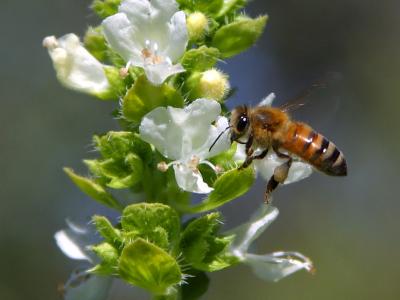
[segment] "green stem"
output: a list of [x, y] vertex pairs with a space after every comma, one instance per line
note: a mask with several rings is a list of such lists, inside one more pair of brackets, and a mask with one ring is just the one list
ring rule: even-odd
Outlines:
[[172, 291], [167, 295], [155, 295], [153, 296], [153, 300], [178, 300], [179, 298], [180, 289], [176, 289]]

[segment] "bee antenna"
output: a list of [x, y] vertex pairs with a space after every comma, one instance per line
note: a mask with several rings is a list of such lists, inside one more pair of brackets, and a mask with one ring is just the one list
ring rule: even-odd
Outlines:
[[210, 145], [209, 152], [210, 152], [212, 148], [213, 148], [216, 143], [220, 138], [228, 129], [232, 127], [233, 126], [229, 126], [223, 130], [214, 141], [211, 146]]

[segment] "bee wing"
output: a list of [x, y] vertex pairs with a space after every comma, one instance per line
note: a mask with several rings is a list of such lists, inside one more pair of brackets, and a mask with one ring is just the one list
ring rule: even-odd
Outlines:
[[288, 101], [279, 107], [282, 111], [287, 112], [293, 111], [296, 110], [305, 105], [310, 101], [309, 96], [317, 89], [326, 87], [326, 83], [324, 82], [316, 82], [306, 89], [301, 92], [293, 98], [288, 100]]
[[282, 111], [287, 112], [293, 111], [305, 105], [310, 101], [309, 96], [313, 93], [318, 89], [327, 87], [330, 82], [339, 80], [340, 74], [332, 72], [331, 73], [327, 73], [323, 78], [315, 82], [309, 87], [302, 91], [297, 95], [294, 98], [290, 99], [285, 103], [279, 107]]

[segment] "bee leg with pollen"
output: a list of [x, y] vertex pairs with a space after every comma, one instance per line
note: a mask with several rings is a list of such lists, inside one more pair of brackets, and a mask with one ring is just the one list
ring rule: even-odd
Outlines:
[[267, 205], [271, 202], [270, 200], [272, 192], [276, 189], [278, 185], [283, 183], [286, 179], [288, 177], [288, 173], [292, 163], [293, 159], [289, 156], [278, 151], [275, 151], [278, 156], [283, 158], [288, 158], [288, 160], [274, 169], [274, 173], [268, 181], [264, 199], [264, 201]]

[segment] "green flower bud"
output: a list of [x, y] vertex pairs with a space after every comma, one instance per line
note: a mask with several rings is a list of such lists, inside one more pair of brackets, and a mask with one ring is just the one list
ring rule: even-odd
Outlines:
[[118, 11], [118, 6], [120, 5], [121, 1], [122, 0], [94, 0], [91, 6], [93, 10], [99, 17], [104, 18], [105, 18], [112, 15], [117, 13]]
[[209, 22], [207, 18], [203, 13], [199, 12], [196, 12], [189, 14], [186, 20], [190, 40], [193, 41], [198, 41], [204, 38], [209, 29]]

